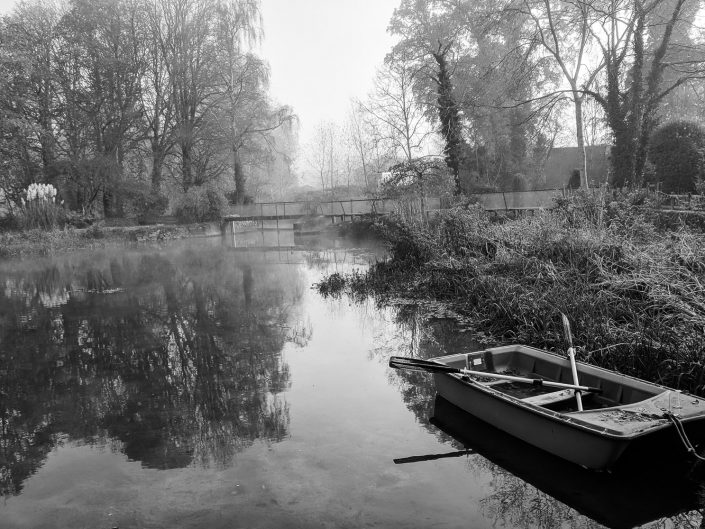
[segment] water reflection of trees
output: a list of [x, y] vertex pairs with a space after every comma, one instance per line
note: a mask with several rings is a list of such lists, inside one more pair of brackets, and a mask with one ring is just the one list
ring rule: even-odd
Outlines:
[[[585, 529], [603, 526], [591, 518], [581, 515], [569, 504], [565, 503], [483, 456], [478, 455], [467, 459], [470, 469], [492, 477], [486, 495], [480, 502], [483, 513], [494, 525], [530, 528], [554, 529], [559, 527]], [[393, 332], [380, 340], [376, 355], [385, 363], [391, 353], [426, 358], [470, 350], [480, 347], [471, 336], [456, 332], [455, 323], [431, 311], [413, 305], [399, 305], [394, 312], [394, 319], [398, 324]], [[459, 450], [475, 447], [471, 444], [467, 446], [428, 420], [435, 415], [436, 390], [431, 375], [412, 371], [390, 370], [390, 383], [397, 387], [408, 409], [413, 412], [419, 423], [443, 442], [447, 442]], [[705, 501], [692, 498], [692, 491], [700, 478], [691, 476], [692, 480], [687, 484], [680, 482], [666, 493], [660, 495], [658, 487], [641, 489], [650, 494], [649, 512], [659, 512], [659, 502], [663, 502], [663, 512], [677, 512], [680, 500], [685, 509], [702, 505]], [[693, 510], [667, 518], [661, 518], [652, 522], [651, 527], [701, 527], [704, 518], [700, 512]], [[454, 423], [465, 423], [468, 415], [458, 409], [460, 416], [453, 416]], [[524, 457], [511, 451], [502, 453], [505, 459]], [[649, 475], [650, 483], [658, 483], [660, 474]], [[634, 509], [641, 509], [638, 497], [633, 504]], [[650, 467], [646, 466], [640, 471], [648, 474]], [[586, 488], [583, 493], [589, 495], [595, 492]], [[574, 466], [565, 462], [560, 468]], [[615, 491], [619, 495], [618, 487], [611, 483]], [[538, 469], [550, 473], [550, 468]], [[566, 479], [564, 474], [555, 478]], [[579, 489], [580, 483], [571, 485]], [[550, 482], [550, 475], [545, 479]]]
[[[475, 347], [477, 343], [470, 334], [458, 333], [456, 324], [452, 320], [443, 317], [427, 307], [423, 308], [413, 304], [402, 303], [393, 307], [391, 319], [397, 324], [385, 328], [385, 334], [376, 338], [377, 346], [373, 353], [379, 361], [387, 364], [390, 354], [426, 358], [450, 354]], [[418, 421], [430, 432], [444, 442], [450, 441], [449, 437], [428, 422], [433, 413], [434, 401], [436, 392], [432, 377], [427, 373], [405, 370], [389, 370], [389, 383], [398, 389], [408, 409], [413, 412]]]
[[[116, 445], [130, 458], [152, 468], [174, 468], [194, 463], [224, 465], [241, 449], [258, 439], [276, 442], [287, 435], [289, 425], [288, 406], [280, 394], [289, 384], [289, 371], [280, 354], [293, 329], [302, 329], [298, 309], [304, 286], [295, 267], [252, 266], [238, 257], [213, 247], [207, 250], [103, 255], [93, 261], [68, 258], [60, 263], [23, 264], [1, 271], [0, 319], [0, 494], [19, 493], [23, 481], [40, 467], [49, 451], [65, 439]], [[295, 332], [297, 343], [306, 344], [306, 332]]]

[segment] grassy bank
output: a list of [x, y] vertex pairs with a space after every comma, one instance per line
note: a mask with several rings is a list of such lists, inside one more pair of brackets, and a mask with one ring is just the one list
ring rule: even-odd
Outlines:
[[0, 232], [0, 258], [9, 258], [54, 255], [58, 253], [97, 248], [101, 248], [112, 245], [164, 241], [210, 234], [218, 227], [210, 224], [194, 224], [192, 225], [163, 225], [141, 226], [109, 227], [94, 226], [86, 229], [68, 228], [64, 229], [46, 230], [39, 229], [22, 231], [10, 231]]
[[382, 300], [400, 297], [425, 302], [441, 303], [465, 325], [497, 342], [519, 342], [555, 350], [564, 350], [560, 313], [568, 314], [581, 360], [701, 394], [705, 394], [705, 248], [703, 236], [684, 227], [666, 230], [637, 194], [616, 199], [581, 195], [562, 201], [555, 210], [514, 220], [495, 221], [474, 207], [452, 210], [425, 224], [391, 219], [374, 227], [389, 244], [390, 259], [371, 268], [368, 273], [343, 276], [335, 274], [317, 286], [324, 294], [374, 295]]

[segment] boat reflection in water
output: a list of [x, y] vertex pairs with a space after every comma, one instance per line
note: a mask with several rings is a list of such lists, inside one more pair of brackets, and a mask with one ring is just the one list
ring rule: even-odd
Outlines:
[[[511, 510], [524, 511], [540, 503], [537, 498], [527, 499], [525, 488], [527, 483], [593, 520], [612, 528], [629, 528], [663, 518], [673, 518], [673, 526], [697, 527], [702, 514], [696, 511], [703, 508], [703, 485], [705, 481], [705, 464], [694, 465], [691, 459], [673, 454], [660, 454], [657, 446], [643, 447], [639, 454], [624, 460], [611, 472], [595, 472], [565, 461], [503, 432], [463, 411], [438, 395], [434, 404], [434, 414], [429, 422], [459, 442], [469, 453], [477, 453], [487, 459], [496, 477], [491, 497], [484, 500], [498, 517], [515, 518]], [[527, 526], [533, 526], [537, 519], [520, 514], [515, 517], [525, 519]], [[554, 520], [556, 526], [562, 526], [561, 520]]]

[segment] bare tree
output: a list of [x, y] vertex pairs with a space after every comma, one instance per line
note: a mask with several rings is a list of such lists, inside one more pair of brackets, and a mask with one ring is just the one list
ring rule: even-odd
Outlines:
[[419, 67], [413, 67], [403, 60], [399, 62], [387, 62], [378, 72], [375, 78], [373, 91], [366, 102], [360, 102], [360, 107], [372, 118], [378, 122], [383, 135], [393, 146], [402, 160], [410, 161], [422, 151], [433, 132], [425, 117], [425, 108], [415, 95], [413, 89], [416, 76], [420, 75]]
[[149, 35], [144, 43], [147, 56], [147, 64], [142, 81], [141, 100], [143, 112], [144, 128], [151, 157], [151, 187], [158, 192], [161, 188], [163, 167], [166, 159], [173, 149], [176, 140], [175, 131], [174, 101], [164, 53], [162, 48], [163, 34], [166, 28], [162, 11], [159, 4], [155, 2], [145, 10], [150, 30]]
[[158, 0], [164, 17], [164, 28], [160, 35], [160, 45], [169, 79], [173, 102], [176, 136], [175, 140], [180, 152], [181, 172], [181, 184], [184, 190], [195, 184], [193, 162], [194, 152], [204, 120], [211, 106], [217, 102], [213, 95], [217, 70], [215, 59], [217, 55], [215, 43], [212, 33], [214, 10], [213, 3], [205, 0]]
[[334, 126], [331, 122], [319, 122], [316, 126], [313, 134], [307, 146], [306, 160], [309, 166], [315, 171], [319, 178], [321, 183], [321, 189], [325, 191], [327, 177], [330, 172], [329, 166], [332, 156], [331, 131]]
[[359, 104], [353, 101], [348, 116], [348, 136], [351, 144], [359, 160], [362, 172], [365, 188], [369, 188], [369, 153], [372, 147], [371, 143], [371, 139], [365, 130], [364, 116], [362, 114]]

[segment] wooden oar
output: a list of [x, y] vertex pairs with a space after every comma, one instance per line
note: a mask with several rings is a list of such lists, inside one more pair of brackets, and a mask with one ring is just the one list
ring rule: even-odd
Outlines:
[[[569, 321], [565, 314], [561, 313], [565, 337], [568, 343], [567, 355], [570, 361], [573, 381], [576, 386], [578, 386], [579, 382], [572, 338]], [[583, 411], [583, 405], [580, 390], [576, 390], [575, 393], [578, 411]]]
[[397, 458], [393, 460], [395, 464], [400, 464], [420, 462], [440, 459], [445, 458], [459, 457], [464, 456], [471, 455], [475, 453], [473, 450], [467, 449], [466, 450], [447, 453], [437, 454], [433, 454], [417, 456], [412, 456], [401, 458]]
[[415, 358], [392, 356], [389, 361], [389, 366], [398, 369], [406, 369], [418, 371], [435, 372], [453, 373], [471, 376], [478, 376], [511, 381], [516, 382], [563, 389], [572, 389], [586, 392], [601, 393], [602, 391], [600, 388], [561, 383], [539, 378], [532, 378], [488, 372], [456, 368], [443, 363]]

